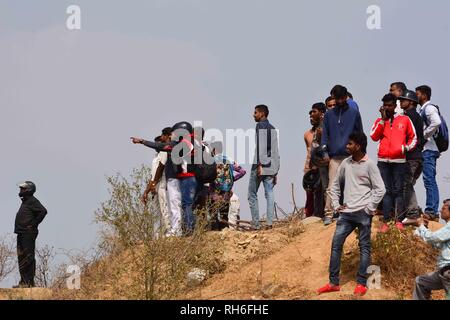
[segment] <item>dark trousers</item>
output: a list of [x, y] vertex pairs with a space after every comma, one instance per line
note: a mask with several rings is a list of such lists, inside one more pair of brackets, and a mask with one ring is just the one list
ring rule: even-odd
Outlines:
[[419, 207], [416, 194], [414, 188], [415, 185], [423, 170], [423, 160], [408, 160], [406, 169], [405, 174], [405, 187], [404, 194], [405, 206], [407, 210], [407, 215], [411, 217], [419, 217]]
[[383, 199], [383, 213], [385, 222], [390, 221], [393, 215], [396, 221], [401, 221], [406, 217], [406, 212], [404, 202], [404, 186], [405, 174], [407, 163], [388, 163], [379, 161], [378, 166], [386, 189], [386, 193]]
[[221, 200], [214, 203], [213, 209], [215, 213], [212, 219], [211, 224], [212, 230], [216, 230], [220, 231], [228, 227], [228, 216], [230, 205], [230, 201]]
[[330, 283], [334, 285], [339, 285], [340, 281], [340, 273], [341, 259], [344, 243], [348, 236], [357, 228], [359, 229], [360, 263], [357, 278], [357, 283], [366, 286], [367, 284], [367, 270], [370, 265], [371, 255], [371, 230], [372, 218], [364, 210], [353, 213], [342, 213], [338, 219], [332, 244], [332, 248], [330, 262]]
[[324, 192], [321, 186], [318, 190], [312, 191], [307, 191], [306, 194], [306, 203], [305, 205], [306, 217], [310, 217], [312, 216], [319, 217], [323, 218], [324, 214], [325, 201]]
[[450, 271], [448, 267], [446, 269], [434, 272], [417, 277], [415, 281], [415, 289], [413, 295], [413, 300], [430, 300], [432, 291], [437, 290], [445, 290], [448, 299], [450, 291]]
[[20, 284], [30, 286], [34, 286], [34, 281], [36, 265], [35, 256], [35, 242], [38, 234], [17, 234], [17, 252], [18, 258], [19, 270], [21, 277]]
[[193, 232], [195, 228], [196, 221], [194, 213], [194, 204], [197, 192], [197, 188], [198, 186], [197, 181], [195, 177], [190, 177], [181, 179], [180, 180], [181, 200], [183, 217], [183, 232], [187, 235]]

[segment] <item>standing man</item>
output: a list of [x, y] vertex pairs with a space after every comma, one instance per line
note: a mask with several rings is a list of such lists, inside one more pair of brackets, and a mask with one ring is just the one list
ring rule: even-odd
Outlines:
[[323, 128], [323, 121], [326, 111], [326, 107], [324, 103], [314, 103], [310, 112], [310, 122], [312, 126], [312, 130], [305, 132], [305, 141], [307, 148], [307, 159], [305, 165], [305, 170], [304, 174], [306, 174], [310, 171], [318, 171], [320, 178], [320, 185], [318, 189], [311, 192], [307, 192], [307, 198], [312, 202], [310, 206], [306, 205], [307, 212], [307, 216], [314, 216], [323, 218], [324, 214], [324, 198], [326, 186], [328, 186], [328, 162], [324, 161], [323, 156], [323, 152], [320, 151]]
[[327, 111], [329, 111], [335, 108], [336, 104], [335, 98], [334, 100], [333, 97], [329, 96], [325, 101], [325, 106], [326, 104]]
[[[366, 150], [367, 144], [367, 137], [363, 132], [350, 135], [347, 147], [347, 151], [351, 156], [343, 161], [338, 170], [336, 178], [332, 184], [331, 195], [333, 208], [340, 213], [333, 240], [330, 262], [330, 283], [318, 290], [319, 294], [334, 292], [340, 291], [340, 270], [342, 251], [346, 239], [357, 227], [359, 231], [359, 244], [361, 256], [360, 264], [357, 279], [357, 285], [354, 291], [355, 295], [364, 295], [367, 291], [367, 270], [370, 265], [371, 249], [371, 230], [372, 218], [376, 211], [377, 206], [382, 199], [385, 193], [385, 188], [379, 171], [375, 163], [368, 158]], [[345, 206], [340, 204], [340, 199], [342, 194], [341, 185], [345, 185], [343, 193]]]
[[[401, 82], [395, 82], [391, 84], [389, 92], [394, 95], [397, 99], [400, 97], [405, 95], [407, 91], [407, 87], [405, 83]], [[396, 114], [403, 115], [403, 110], [401, 107], [400, 102], [398, 99], [396, 102], [396, 108], [395, 110]]]
[[[147, 203], [148, 199], [148, 195], [151, 191], [152, 195], [157, 195], [163, 222], [164, 234], [168, 236], [172, 235], [173, 216], [169, 210], [167, 192], [167, 180], [164, 173], [164, 169], [167, 162], [167, 152], [160, 151], [162, 152], [158, 152], [152, 164], [151, 178], [142, 197], [142, 202]], [[164, 128], [161, 136], [155, 138], [155, 142], [162, 143], [166, 143], [170, 142], [171, 128]]]
[[336, 101], [336, 107], [325, 113], [321, 143], [323, 149], [326, 150], [325, 160], [329, 161], [329, 182], [327, 191], [324, 224], [328, 225], [332, 223], [333, 211], [331, 203], [331, 199], [329, 193], [338, 168], [342, 162], [348, 155], [346, 148], [349, 136], [355, 132], [363, 132], [363, 127], [360, 112], [354, 108], [349, 106], [348, 101], [348, 93], [346, 88], [340, 85], [336, 85], [331, 91], [332, 98]]
[[415, 289], [413, 295], [413, 300], [430, 300], [432, 291], [444, 289], [448, 297], [450, 297], [450, 216], [450, 200], [445, 200], [441, 212], [441, 217], [445, 222], [445, 226], [439, 230], [435, 232], [428, 230], [428, 219], [418, 219], [417, 223], [419, 227], [415, 234], [421, 237], [424, 241], [440, 250], [440, 255], [437, 261], [437, 271], [417, 277], [415, 281]]
[[405, 204], [407, 211], [407, 218], [404, 223], [412, 222], [412, 220], [418, 218], [420, 215], [420, 211], [414, 187], [423, 170], [423, 161], [422, 152], [424, 143], [423, 128], [423, 122], [421, 117], [417, 111], [418, 99], [416, 93], [413, 91], [408, 90], [404, 95], [399, 97], [400, 105], [404, 112], [404, 115], [409, 117], [413, 124], [417, 135], [417, 146], [411, 151], [407, 152], [406, 158], [407, 160], [407, 165], [405, 174], [404, 195]]
[[36, 187], [34, 183], [30, 181], [26, 181], [19, 184], [20, 191], [19, 196], [22, 201], [20, 208], [16, 216], [15, 223], [15, 232], [17, 235], [17, 249], [19, 270], [21, 279], [18, 285], [12, 288], [26, 288], [35, 286], [34, 280], [36, 267], [35, 254], [35, 242], [38, 235], [38, 227], [45, 217], [47, 213], [46, 208], [33, 196], [36, 191]]
[[278, 146], [278, 133], [274, 126], [270, 124], [268, 119], [269, 113], [269, 108], [265, 105], [257, 105], [254, 111], [254, 119], [257, 123], [256, 128], [256, 143], [255, 158], [253, 163], [249, 181], [248, 197], [252, 218], [252, 227], [256, 230], [260, 229], [258, 198], [258, 190], [262, 181], [264, 187], [267, 204], [267, 228], [271, 229], [273, 225], [273, 219], [275, 203], [273, 189], [277, 182], [277, 177], [280, 166], [280, 160]]
[[354, 99], [353, 95], [349, 92], [347, 94], [347, 102], [350, 107], [354, 108], [359, 111], [359, 107], [357, 103]]
[[423, 153], [423, 178], [426, 191], [426, 204], [425, 213], [433, 220], [439, 219], [439, 189], [436, 180], [437, 164], [437, 160], [440, 156], [440, 153], [434, 139], [434, 135], [441, 125], [441, 120], [438, 109], [430, 101], [432, 93], [432, 89], [427, 85], [416, 87], [416, 93], [421, 107], [419, 112], [424, 122], [424, 135], [425, 143]]
[[406, 215], [404, 201], [404, 186], [406, 167], [406, 154], [414, 149], [417, 144], [417, 138], [414, 126], [409, 117], [396, 114], [395, 111], [397, 98], [392, 94], [387, 94], [382, 99], [383, 105], [380, 109], [381, 117], [376, 120], [372, 128], [371, 135], [372, 140], [376, 142], [380, 142], [378, 149], [378, 164], [386, 189], [386, 194], [383, 200], [383, 207], [384, 223], [379, 232], [386, 233], [389, 229], [388, 223], [394, 215], [397, 228], [403, 230], [402, 222]]
[[[175, 124], [172, 128], [172, 141], [169, 143], [157, 143], [134, 137], [130, 138], [134, 144], [141, 144], [159, 151], [167, 152], [170, 156], [173, 167], [172, 169], [179, 181], [179, 186], [181, 193], [181, 200], [183, 219], [184, 235], [189, 236], [194, 232], [195, 227], [194, 202], [197, 191], [197, 181], [194, 170], [196, 166], [191, 162], [194, 156], [194, 152], [202, 152], [200, 148], [194, 148], [193, 126], [187, 122], [182, 122]], [[173, 150], [175, 154], [172, 154]]]

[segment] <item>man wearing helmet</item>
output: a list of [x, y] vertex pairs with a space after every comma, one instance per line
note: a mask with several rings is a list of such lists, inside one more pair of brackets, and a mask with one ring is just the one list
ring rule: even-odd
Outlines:
[[29, 180], [19, 184], [20, 191], [19, 196], [23, 202], [16, 216], [15, 223], [15, 232], [17, 235], [17, 249], [19, 269], [21, 279], [18, 285], [13, 288], [35, 287], [34, 281], [36, 264], [35, 261], [35, 242], [38, 235], [38, 227], [45, 217], [47, 213], [46, 209], [34, 195], [36, 191], [36, 187], [34, 183]]
[[185, 236], [191, 234], [194, 230], [196, 222], [193, 210], [198, 185], [191, 161], [195, 151], [200, 151], [193, 147], [195, 143], [193, 129], [192, 125], [188, 122], [179, 122], [172, 127], [172, 135], [171, 142], [167, 143], [158, 143], [144, 140], [144, 139], [132, 137], [131, 139], [134, 144], [142, 144], [155, 150], [167, 152], [169, 156], [166, 168], [166, 175], [174, 173], [179, 181], [179, 185], [181, 193], [182, 218]]

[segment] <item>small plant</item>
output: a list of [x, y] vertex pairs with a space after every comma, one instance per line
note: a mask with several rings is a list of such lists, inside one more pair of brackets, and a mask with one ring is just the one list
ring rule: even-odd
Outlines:
[[[389, 232], [384, 234], [378, 233], [372, 241], [372, 264], [380, 266], [382, 279], [382, 286], [394, 290], [399, 297], [404, 297], [411, 296], [413, 289], [415, 278], [420, 275], [434, 270], [436, 264], [437, 250], [426, 244], [421, 239], [414, 235], [414, 229], [409, 227], [402, 231], [398, 230], [392, 223]], [[343, 257], [342, 269], [344, 273], [353, 273], [357, 271], [359, 260], [359, 251], [357, 247], [353, 247], [348, 255]]]
[[12, 239], [5, 236], [0, 238], [0, 282], [4, 279], [15, 270], [16, 266], [16, 262], [15, 258], [16, 256], [14, 243]]
[[[70, 294], [83, 299], [146, 299], [150, 300], [167, 299], [175, 299], [189, 290], [189, 274], [196, 270], [205, 275], [211, 275], [223, 270], [225, 266], [220, 258], [222, 254], [219, 236], [206, 233], [208, 209], [197, 210], [197, 228], [190, 237], [166, 237], [158, 204], [156, 199], [151, 199], [146, 206], [140, 200], [150, 175], [150, 170], [143, 165], [141, 168], [135, 169], [129, 179], [119, 175], [107, 178], [109, 185], [110, 197], [96, 213], [96, 221], [103, 225], [101, 245], [95, 258], [82, 262], [81, 272], [81, 289]], [[60, 292], [60, 297], [64, 299], [64, 292]], [[63, 281], [59, 281], [61, 287]]]
[[40, 287], [47, 288], [51, 286], [53, 282], [52, 265], [55, 255], [54, 248], [47, 245], [36, 249], [36, 269], [35, 280], [36, 286]]

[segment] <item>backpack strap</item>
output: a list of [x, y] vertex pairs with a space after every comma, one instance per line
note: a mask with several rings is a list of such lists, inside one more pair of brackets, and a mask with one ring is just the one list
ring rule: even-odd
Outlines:
[[426, 110], [428, 106], [434, 106], [437, 110], [440, 117], [442, 117], [441, 115], [439, 106], [433, 104], [429, 104], [422, 110], [421, 115], [422, 119], [426, 125], [428, 127], [430, 124], [426, 115]]

